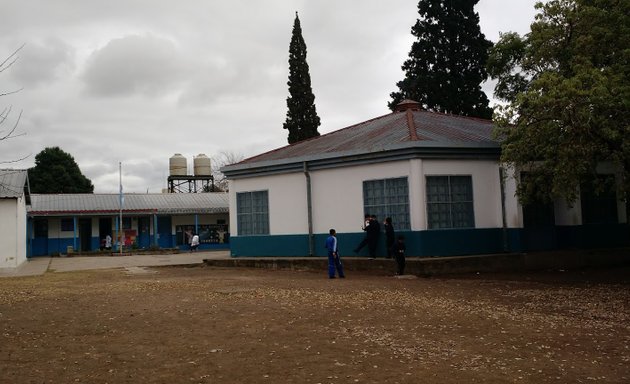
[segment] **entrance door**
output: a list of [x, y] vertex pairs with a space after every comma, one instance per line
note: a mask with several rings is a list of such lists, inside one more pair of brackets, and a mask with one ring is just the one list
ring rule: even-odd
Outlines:
[[138, 217], [138, 230], [137, 243], [140, 248], [149, 248], [150, 244], [150, 234], [149, 229], [150, 217]]
[[113, 240], [112, 227], [112, 220], [111, 216], [106, 218], [100, 218], [99, 221], [99, 242], [103, 248], [105, 244], [104, 241], [108, 234]]
[[44, 218], [40, 219], [33, 219], [33, 240], [31, 252], [31, 256], [41, 256], [48, 255], [48, 220]]
[[173, 247], [172, 239], [171, 216], [158, 216], [158, 230], [157, 232], [159, 237], [158, 244], [160, 248], [169, 248]]
[[91, 218], [80, 218], [79, 221], [79, 250], [83, 252], [92, 250], [92, 245], [91, 247], [92, 239], [92, 227]]

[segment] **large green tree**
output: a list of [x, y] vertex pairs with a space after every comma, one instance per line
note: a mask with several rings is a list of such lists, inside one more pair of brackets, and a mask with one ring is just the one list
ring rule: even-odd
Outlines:
[[523, 36], [513, 33], [505, 33], [491, 51], [488, 67], [490, 75], [498, 81], [495, 91], [496, 96], [505, 100], [507, 104], [497, 110], [495, 117], [498, 136], [502, 141], [502, 160], [528, 172], [528, 177], [521, 180], [518, 193], [522, 201], [563, 198], [570, 202], [576, 200], [581, 186], [601, 192], [605, 188], [597, 174], [597, 167], [604, 163], [612, 164], [622, 177], [620, 192], [628, 196], [630, 188], [630, 2], [626, 0], [551, 0], [545, 3], [536, 3], [538, 13], [529, 33]]
[[35, 156], [35, 167], [29, 169], [28, 173], [31, 192], [36, 193], [48, 194], [59, 193], [93, 193], [94, 187], [91, 181], [81, 173], [80, 169], [73, 157], [58, 147], [47, 147]]
[[387, 105], [393, 110], [398, 103], [405, 99], [412, 99], [433, 110], [467, 116], [491, 118], [492, 114], [488, 98], [480, 87], [487, 77], [485, 66], [491, 44], [480, 30], [478, 13], [473, 10], [479, 0], [422, 0], [417, 4], [420, 17], [410, 31], [417, 39], [413, 44], [408, 58], [401, 67], [405, 73], [405, 78], [397, 83], [399, 91], [391, 93], [392, 101]]
[[304, 140], [313, 137], [319, 136], [318, 128], [320, 124], [320, 119], [317, 114], [314, 101], [315, 97], [312, 91], [309, 67], [306, 60], [307, 48], [302, 35], [302, 31], [300, 21], [296, 11], [289, 51], [289, 78], [288, 83], [290, 96], [287, 99], [287, 105], [288, 109], [285, 122], [283, 128], [289, 130], [288, 139], [289, 144]]

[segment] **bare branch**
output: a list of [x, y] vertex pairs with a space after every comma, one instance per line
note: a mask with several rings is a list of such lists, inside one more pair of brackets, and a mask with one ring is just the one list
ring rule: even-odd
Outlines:
[[9, 56], [3, 61], [0, 64], [0, 73], [11, 67], [19, 58], [19, 56], [17, 56], [18, 52], [25, 46], [25, 43], [24, 43]]
[[3, 93], [0, 93], [0, 97], [3, 96], [5, 96], [17, 93], [23, 90], [23, 88], [21, 88], [16, 90]]
[[21, 158], [13, 160], [5, 161], [0, 161], [0, 164], [7, 164], [16, 163], [24, 160], [32, 156], [32, 153]]
[[[10, 138], [12, 138], [24, 135], [25, 134], [14, 134], [16, 130], [22, 115], [22, 111], [21, 110], [14, 124], [10, 130], [5, 135], [1, 136], [0, 137], [0, 141]], [[6, 114], [2, 115], [0, 115], [0, 124], [2, 124], [6, 119], [11, 109], [10, 107], [7, 112], [5, 108]]]

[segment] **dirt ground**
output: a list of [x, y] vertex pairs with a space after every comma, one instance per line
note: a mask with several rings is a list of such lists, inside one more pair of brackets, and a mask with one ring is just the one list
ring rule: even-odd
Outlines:
[[0, 279], [0, 383], [502, 383], [626, 383], [630, 382], [630, 268], [495, 275], [490, 274], [408, 279], [353, 273], [345, 279], [328, 280], [324, 271], [316, 272], [171, 267], [138, 268], [60, 273], [48, 273], [42, 276]]

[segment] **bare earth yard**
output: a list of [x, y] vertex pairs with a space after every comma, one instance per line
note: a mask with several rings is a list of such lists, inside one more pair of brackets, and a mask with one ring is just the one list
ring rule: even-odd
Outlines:
[[546, 272], [516, 275], [472, 275], [431, 278], [406, 279], [353, 273], [346, 279], [327, 280], [325, 271], [315, 272], [169, 267], [50, 273], [42, 276], [0, 279], [0, 383], [469, 383], [630, 383], [630, 269]]

